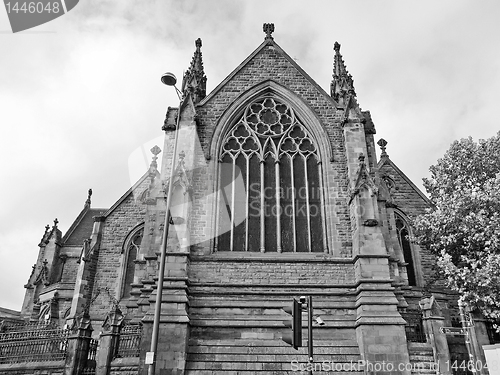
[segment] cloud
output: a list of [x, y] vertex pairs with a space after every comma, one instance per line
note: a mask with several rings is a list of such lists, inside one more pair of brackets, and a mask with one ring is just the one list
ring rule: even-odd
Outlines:
[[[454, 139], [470, 135], [477, 139], [490, 137], [497, 132], [496, 108], [500, 98], [499, 52], [496, 47], [500, 26], [496, 18], [500, 5], [493, 1], [483, 1], [480, 7], [468, 1], [413, 2], [363, 1], [354, 2], [242, 1], [145, 1], [141, 2], [83, 1], [65, 16], [34, 29], [52, 33], [0, 33], [0, 63], [0, 193], [0, 233], [3, 240], [0, 246], [0, 285], [10, 286], [0, 291], [0, 306], [16, 309], [21, 307], [25, 283], [37, 254], [37, 246], [45, 225], [57, 217], [64, 233], [82, 208], [89, 188], [93, 188], [93, 207], [110, 207], [130, 186], [129, 159], [136, 149], [162, 135], [161, 128], [167, 106], [177, 106], [178, 100], [175, 91], [159, 83], [161, 74], [171, 70], [181, 82], [182, 73], [190, 64], [196, 38], [201, 37], [208, 92], [212, 90], [263, 41], [262, 22], [275, 22], [274, 38], [320, 86], [329, 91], [333, 60], [333, 43], [338, 39], [349, 71], [353, 76], [359, 102], [363, 109], [370, 109], [377, 128], [377, 136], [389, 140], [388, 151], [392, 159], [419, 186], [430, 165], [440, 157]], [[0, 30], [10, 30], [4, 13], [0, 18]], [[140, 163], [146, 165], [151, 155], [147, 151]]]

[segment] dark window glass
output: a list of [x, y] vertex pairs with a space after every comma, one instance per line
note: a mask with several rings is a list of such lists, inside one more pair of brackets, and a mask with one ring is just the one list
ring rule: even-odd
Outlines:
[[225, 137], [219, 158], [220, 166], [218, 206], [218, 237], [216, 246], [218, 251], [313, 252], [323, 252], [324, 244], [322, 195], [319, 160], [316, 147], [306, 129], [296, 117], [292, 109], [274, 98], [266, 97], [249, 105], [242, 116]]

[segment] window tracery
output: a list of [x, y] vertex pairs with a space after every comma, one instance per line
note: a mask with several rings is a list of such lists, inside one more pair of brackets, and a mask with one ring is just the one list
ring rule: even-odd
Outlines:
[[[222, 145], [219, 158], [221, 164], [219, 181], [221, 198], [219, 208], [219, 236], [217, 244], [217, 250], [276, 252], [321, 252], [326, 248], [322, 207], [322, 192], [320, 160], [317, 149], [308, 131], [296, 116], [292, 108], [273, 97], [265, 97], [248, 105], [243, 114], [227, 134]], [[247, 194], [242, 194], [234, 189], [235, 184], [231, 184], [239, 177], [243, 179]], [[224, 233], [222, 216], [225, 212], [229, 219], [228, 231]], [[232, 189], [224, 189], [232, 185]]]
[[415, 266], [412, 251], [412, 245], [410, 241], [410, 231], [407, 223], [399, 213], [395, 213], [396, 232], [397, 232], [398, 241], [402, 250], [404, 259], [407, 264], [406, 268], [408, 280], [408, 284], [412, 286], [417, 286], [416, 279]]
[[131, 285], [134, 281], [135, 271], [135, 260], [137, 260], [141, 245], [144, 231], [144, 226], [132, 233], [125, 245], [125, 250], [123, 255], [125, 263], [123, 270], [123, 277], [121, 298], [125, 298], [130, 297], [130, 293], [132, 289]]

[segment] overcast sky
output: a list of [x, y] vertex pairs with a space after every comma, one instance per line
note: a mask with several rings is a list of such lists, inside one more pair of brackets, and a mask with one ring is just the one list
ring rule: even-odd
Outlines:
[[469, 136], [475, 139], [491, 137], [500, 129], [497, 116], [500, 99], [500, 3], [496, 1], [233, 1], [151, 1], [131, 2], [83, 0], [66, 15], [29, 31], [12, 34], [5, 11], [0, 10], [0, 306], [17, 310], [21, 308], [25, 285], [38, 252], [38, 244], [47, 224], [58, 218], [60, 229], [65, 232], [82, 209], [89, 189], [93, 189], [92, 206], [109, 208], [146, 169], [150, 159], [148, 149], [156, 143], [161, 147], [162, 126], [166, 108], [179, 104], [174, 90], [161, 84], [159, 76], [166, 71], [172, 71], [180, 80], [192, 57], [195, 39], [201, 37], [208, 93], [248, 56], [263, 40], [262, 23], [275, 23], [274, 40], [328, 93], [332, 71], [334, 42], [338, 41], [348, 69], [353, 77], [359, 103], [363, 110], [370, 110], [377, 129], [376, 140], [382, 137], [388, 141], [387, 151], [393, 161], [421, 188], [421, 178], [428, 176], [428, 168], [440, 158], [453, 140]]

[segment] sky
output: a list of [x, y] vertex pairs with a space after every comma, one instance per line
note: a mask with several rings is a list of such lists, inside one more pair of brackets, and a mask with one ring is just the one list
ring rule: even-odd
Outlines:
[[110, 208], [147, 169], [151, 156], [148, 150], [157, 143], [162, 148], [162, 126], [167, 107], [179, 104], [175, 91], [159, 82], [165, 71], [173, 72], [180, 81], [191, 60], [197, 37], [203, 40], [202, 50], [209, 93], [264, 40], [263, 23], [275, 23], [274, 40], [328, 93], [331, 80], [335, 40], [339, 42], [346, 66], [353, 77], [359, 105], [364, 110], [370, 110], [377, 130], [376, 139], [388, 140], [387, 151], [393, 161], [422, 189], [422, 178], [429, 176], [429, 166], [436, 163], [454, 140], [470, 136], [477, 140], [491, 137], [500, 130], [496, 109], [500, 101], [500, 1], [390, 1], [386, 0], [324, 1], [153, 1], [81, 0], [77, 6], [65, 15], [33, 29], [12, 34], [6, 11], [0, 11], [0, 307], [20, 310], [27, 280], [38, 253], [38, 244], [47, 225], [57, 218], [64, 234], [83, 207], [89, 187], [93, 189], [92, 208]]

